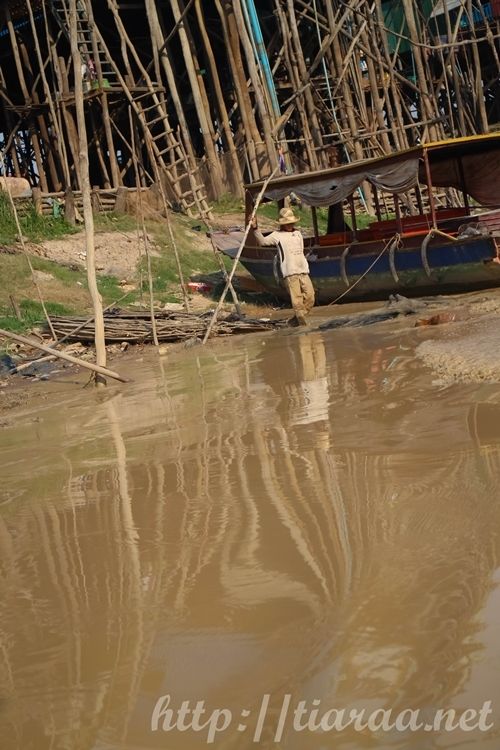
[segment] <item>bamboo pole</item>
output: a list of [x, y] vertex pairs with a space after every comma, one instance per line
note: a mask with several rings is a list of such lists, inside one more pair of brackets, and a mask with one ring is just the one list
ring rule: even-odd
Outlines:
[[[86, 243], [86, 259], [88, 284], [94, 310], [95, 328], [95, 342], [97, 366], [103, 370], [106, 366], [106, 354], [104, 320], [101, 297], [98, 289], [95, 262], [95, 251], [94, 220], [92, 206], [87, 134], [84, 105], [82, 79], [80, 74], [82, 61], [78, 43], [77, 12], [77, 0], [70, 0], [70, 24], [71, 52], [73, 61], [75, 101], [78, 127], [80, 172]], [[98, 387], [106, 384], [103, 373], [96, 370], [95, 382]]]
[[[220, 163], [215, 148], [215, 141], [208, 100], [204, 84], [197, 61], [194, 46], [188, 33], [187, 18], [179, 24], [178, 32], [187, 72], [189, 79], [196, 111], [200, 126], [210, 170], [210, 176], [216, 198], [224, 193]], [[170, 0], [175, 22], [179, 22], [182, 10], [180, 6], [179, 0]]]
[[[157, 49], [165, 76], [167, 80], [168, 88], [179, 124], [180, 129], [185, 146], [185, 152], [187, 157], [185, 166], [190, 180], [190, 184], [194, 194], [197, 187], [193, 176], [196, 170], [196, 160], [189, 127], [177, 85], [177, 79], [173, 69], [169, 55], [165, 51], [165, 47], [168, 40], [164, 40], [157, 8], [155, 0], [145, 0], [146, 10], [152, 41], [153, 48]], [[205, 208], [200, 214], [201, 218], [205, 212]], [[187, 5], [185, 11], [191, 5]], [[185, 16], [182, 14], [181, 19]]]
[[0, 329], [0, 336], [17, 342], [18, 343], [37, 349], [57, 358], [62, 359], [92, 371], [98, 376], [111, 378], [124, 383], [131, 382], [117, 373], [103, 366], [78, 359], [64, 352], [56, 351], [50, 347], [42, 344], [36, 340], [7, 331]]
[[240, 0], [234, 0], [233, 5], [233, 11], [239, 28], [240, 40], [245, 53], [247, 65], [252, 83], [257, 109], [260, 115], [264, 140], [266, 148], [267, 160], [272, 170], [277, 164], [277, 150], [272, 136], [273, 128], [273, 124], [267, 107], [265, 95], [256, 62], [253, 49], [246, 26], [241, 6]]
[[145, 223], [142, 196], [142, 192], [140, 188], [140, 181], [139, 170], [136, 151], [135, 140], [135, 126], [133, 119], [132, 111], [129, 107], [129, 117], [131, 136], [133, 165], [136, 182], [138, 189], [137, 193], [139, 206], [141, 226], [143, 239], [147, 262], [148, 282], [149, 290], [150, 310], [153, 340], [155, 346], [158, 348], [159, 346], [154, 306], [153, 279], [152, 275], [151, 256], [149, 248], [149, 242], [148, 235]]
[[[122, 41], [130, 51], [148, 89], [151, 97], [166, 128], [166, 134], [170, 141], [169, 150], [176, 150], [178, 145], [172, 137], [172, 130], [169, 126], [167, 112], [163, 110], [154, 85], [127, 33], [118, 11], [116, 0], [107, 0], [108, 7], [112, 13]], [[148, 150], [151, 156], [151, 165], [156, 175], [160, 175], [160, 170], [158, 166], [158, 161], [163, 162], [162, 153], [153, 139], [146, 119], [116, 64], [112, 58], [103, 37], [99, 32], [98, 37], [101, 46], [107, 55], [113, 69], [116, 74], [125, 95], [138, 117], [144, 132], [145, 142], [148, 146]], [[168, 173], [171, 187], [179, 201], [183, 201], [183, 195], [180, 186], [180, 178], [174, 179]], [[192, 169], [187, 166], [186, 174], [192, 193], [201, 188], [195, 182]], [[165, 199], [166, 211], [168, 214], [168, 202], [164, 194], [163, 183], [159, 184], [163, 192], [161, 197]], [[167, 170], [168, 163], [162, 162]], [[204, 211], [209, 213], [208, 205]], [[205, 200], [200, 203], [206, 204]]]
[[56, 138], [56, 146], [59, 153], [60, 161], [64, 171], [64, 176], [62, 181], [65, 187], [70, 187], [70, 180], [69, 167], [61, 149], [61, 139], [62, 135], [57, 116], [55, 111], [54, 102], [52, 94], [45, 71], [45, 67], [41, 51], [40, 43], [33, 12], [32, 5], [32, 0], [26, 0], [30, 23], [35, 45], [35, 49], [44, 91], [52, 121], [52, 126], [55, 132]]
[[[291, 40], [296, 58], [302, 83], [308, 78], [308, 71], [304, 56], [297, 26], [297, 22], [293, 0], [287, 0], [287, 7], [290, 20]], [[320, 127], [316, 109], [310, 88], [305, 89], [304, 94], [309, 116], [311, 120], [311, 132], [315, 149], [319, 149], [323, 146]], [[315, 166], [319, 166], [317, 159]]]
[[[33, 283], [36, 289], [41, 306], [53, 338], [57, 341], [57, 337], [48, 314], [39, 283], [38, 283], [32, 263], [26, 247], [25, 239], [22, 231], [17, 210], [7, 178], [5, 182], [6, 191], [8, 195], [11, 208], [15, 222], [19, 240], [28, 265]], [[6, 170], [3, 152], [0, 152], [0, 163], [2, 174], [6, 177]]]
[[222, 294], [217, 305], [203, 339], [202, 344], [205, 345], [209, 337], [213, 327], [216, 322], [221, 309], [232, 283], [236, 270], [239, 261], [247, 240], [252, 224], [269, 183], [278, 171], [279, 167], [276, 167], [269, 177], [265, 180], [263, 186], [256, 199], [245, 229], [244, 235], [234, 261], [232, 268], [227, 278], [225, 286]]
[[485, 103], [484, 92], [482, 81], [482, 76], [481, 63], [476, 35], [472, 0], [467, 0], [467, 12], [470, 28], [473, 35], [472, 51], [473, 65], [471, 68], [471, 76], [474, 82], [475, 96], [479, 117], [478, 128], [480, 132], [487, 133], [489, 129]]
[[223, 131], [230, 157], [232, 170], [233, 190], [237, 194], [242, 192], [243, 178], [236, 150], [223, 91], [211, 42], [206, 27], [201, 0], [195, 0], [195, 7], [198, 23], [204, 46], [210, 69], [212, 81], [215, 93]]
[[240, 112], [240, 120], [246, 147], [250, 179], [258, 180], [260, 176], [260, 167], [257, 159], [256, 144], [260, 139], [260, 135], [256, 123], [245, 74], [240, 45], [237, 25], [232, 4], [221, 0], [215, 0], [215, 5], [221, 19], [227, 53], [233, 77], [235, 94]]
[[[108, 96], [103, 86], [100, 99], [103, 115], [102, 119], [103, 123], [107, 146], [113, 187], [117, 188], [123, 185], [121, 178], [111, 126], [111, 121]], [[88, 16], [91, 35], [91, 42], [98, 80], [102, 87], [103, 83], [103, 77], [102, 68], [98, 45], [94, 30], [95, 22], [93, 13], [92, 2], [86, 3], [86, 9]]]
[[[434, 109], [428, 86], [429, 75], [425, 68], [421, 49], [418, 43], [419, 39], [419, 33], [413, 4], [413, 0], [402, 0], [402, 5], [405, 12], [406, 19], [408, 26], [410, 38], [413, 44], [413, 53], [419, 86], [422, 105], [421, 118], [427, 120], [431, 120], [434, 116]], [[430, 140], [437, 140], [438, 137], [435, 126], [431, 125], [429, 129]]]

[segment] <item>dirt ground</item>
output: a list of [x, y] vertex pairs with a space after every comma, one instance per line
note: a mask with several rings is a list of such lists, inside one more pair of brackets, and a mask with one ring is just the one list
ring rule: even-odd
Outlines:
[[[110, 232], [105, 231], [96, 233], [96, 268], [99, 273], [129, 280], [134, 278], [138, 263], [145, 253], [143, 239], [135, 232]], [[75, 265], [84, 269], [86, 260], [85, 239], [84, 233], [67, 236], [59, 240], [51, 240], [35, 245], [30, 245], [30, 253], [66, 265]], [[152, 238], [150, 238], [150, 251], [152, 255], [159, 255]]]

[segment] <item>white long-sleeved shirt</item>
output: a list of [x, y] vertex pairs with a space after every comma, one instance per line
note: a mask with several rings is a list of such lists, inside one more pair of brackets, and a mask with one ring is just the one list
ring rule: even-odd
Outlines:
[[255, 230], [254, 235], [258, 244], [262, 246], [277, 246], [278, 248], [281, 270], [283, 277], [299, 274], [309, 274], [309, 266], [307, 260], [304, 255], [304, 242], [302, 234], [297, 229], [292, 232], [286, 231], [275, 231], [265, 237], [259, 230]]

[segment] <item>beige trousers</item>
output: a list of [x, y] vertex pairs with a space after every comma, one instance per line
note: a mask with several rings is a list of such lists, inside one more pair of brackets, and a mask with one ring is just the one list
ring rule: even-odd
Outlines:
[[292, 306], [297, 316], [304, 316], [314, 307], [315, 301], [315, 293], [309, 274], [296, 274], [286, 277], [284, 280], [290, 295]]

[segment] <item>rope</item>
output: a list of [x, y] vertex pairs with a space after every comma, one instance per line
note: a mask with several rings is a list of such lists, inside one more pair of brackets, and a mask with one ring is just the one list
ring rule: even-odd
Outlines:
[[329, 306], [334, 305], [344, 297], [363, 280], [366, 276], [373, 268], [380, 259], [384, 254], [392, 245], [395, 242], [399, 243], [401, 239], [401, 235], [397, 233], [392, 239], [388, 241], [380, 253], [377, 257], [369, 267], [348, 289], [336, 298], [333, 302], [329, 303]]

